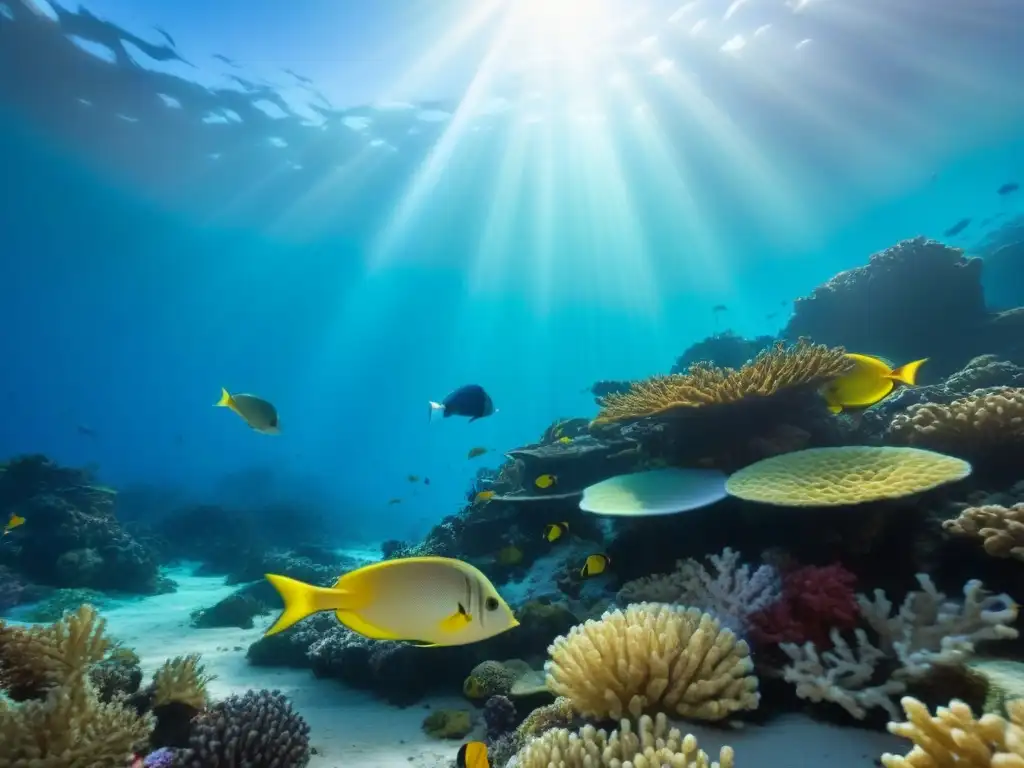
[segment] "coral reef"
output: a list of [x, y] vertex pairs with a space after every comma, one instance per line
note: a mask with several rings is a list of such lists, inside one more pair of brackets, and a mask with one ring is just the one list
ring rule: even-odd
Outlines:
[[837, 563], [826, 567], [806, 566], [784, 573], [780, 599], [751, 613], [749, 620], [752, 639], [760, 646], [787, 643], [803, 644], [811, 641], [817, 648], [827, 647], [831, 629], [849, 630], [855, 627], [859, 619], [859, 609], [853, 588], [857, 577]]
[[483, 716], [488, 741], [493, 742], [510, 732], [516, 727], [518, 720], [516, 706], [508, 697], [498, 695], [489, 697], [484, 705]]
[[748, 646], [711, 616], [699, 610], [665, 605], [641, 603], [605, 613], [599, 621], [590, 620], [572, 629], [567, 636], [556, 638], [549, 649], [550, 659], [545, 665], [549, 690], [569, 699], [577, 712], [590, 717], [619, 719], [627, 714], [637, 717], [644, 712], [665, 711], [696, 719], [721, 720], [736, 712], [757, 708], [759, 698]]
[[463, 739], [473, 727], [472, 716], [468, 710], [460, 709], [440, 709], [432, 712], [425, 717], [422, 726], [423, 731], [431, 737], [439, 739]]
[[1009, 506], [1004, 506], [996, 504], [968, 507], [962, 510], [956, 518], [944, 521], [942, 525], [945, 530], [953, 534], [981, 539], [985, 552], [995, 557], [1005, 558], [1010, 557], [1024, 561], [1024, 502]]
[[775, 343], [775, 338], [768, 336], [760, 336], [753, 339], [746, 339], [730, 331], [726, 331], [706, 338], [690, 346], [683, 354], [679, 356], [670, 370], [670, 374], [685, 374], [694, 364], [705, 363], [723, 368], [739, 369], [752, 359]]

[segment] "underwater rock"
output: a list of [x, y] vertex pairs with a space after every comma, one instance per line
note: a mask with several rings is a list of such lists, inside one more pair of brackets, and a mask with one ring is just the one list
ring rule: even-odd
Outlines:
[[516, 727], [519, 721], [515, 704], [508, 697], [501, 695], [496, 695], [488, 698], [484, 704], [483, 717], [486, 728], [486, 737], [489, 742], [493, 742], [510, 732]]
[[628, 392], [631, 384], [629, 381], [609, 380], [602, 380], [595, 383], [590, 387], [590, 391], [594, 396], [596, 402], [600, 403], [601, 399], [610, 394], [622, 394]]
[[747, 339], [729, 331], [710, 336], [690, 346], [683, 354], [678, 357], [671, 369], [670, 374], [682, 374], [687, 372], [693, 364], [700, 362], [708, 362], [718, 367], [738, 369], [754, 358], [762, 351], [771, 347], [775, 340], [772, 336], [760, 336], [753, 339]]
[[258, 615], [265, 615], [271, 611], [266, 604], [244, 592], [236, 592], [207, 609], [196, 609], [190, 613], [190, 624], [195, 628], [238, 627], [244, 629], [251, 629], [254, 625], [253, 618]]
[[50, 593], [47, 597], [31, 608], [25, 616], [26, 621], [41, 623], [48, 623], [58, 621], [67, 612], [77, 610], [82, 604], [88, 604], [100, 609], [109, 603], [109, 599], [102, 593], [91, 589], [58, 589]]
[[248, 662], [254, 666], [308, 668], [312, 666], [309, 651], [310, 647], [339, 624], [333, 614], [319, 613], [277, 634], [262, 637], [250, 645], [246, 654]]
[[471, 713], [467, 710], [455, 709], [440, 709], [432, 712], [426, 716], [422, 724], [423, 731], [429, 736], [439, 739], [462, 739], [469, 733], [473, 726]]
[[[523, 479], [522, 488], [495, 498], [499, 501], [527, 501], [557, 498], [575, 497], [586, 487], [609, 477], [631, 471], [637, 464], [636, 443], [621, 439], [599, 439], [589, 434], [574, 438], [569, 443], [555, 442], [516, 449], [507, 453], [510, 460], [521, 464], [520, 473]], [[555, 484], [546, 489], [538, 488], [534, 480], [549, 473], [558, 479]]]

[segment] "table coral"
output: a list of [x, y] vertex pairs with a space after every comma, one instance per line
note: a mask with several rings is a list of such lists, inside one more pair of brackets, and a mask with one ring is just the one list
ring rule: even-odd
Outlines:
[[854, 589], [857, 577], [837, 563], [825, 567], [807, 566], [790, 571], [783, 576], [781, 599], [750, 615], [751, 635], [758, 645], [813, 642], [819, 649], [829, 645], [829, 635], [832, 629], [849, 630], [855, 627], [859, 618], [859, 611]]
[[987, 553], [995, 557], [1005, 558], [1010, 557], [1024, 561], [1024, 503], [1018, 503], [1011, 506], [985, 505], [963, 509], [957, 517], [943, 522], [943, 529], [956, 535], [980, 538]]
[[825, 448], [814, 448], [764, 459], [731, 475], [726, 485], [726, 492], [741, 499], [780, 506], [803, 507], [824, 507], [847, 506], [885, 499], [898, 498], [918, 493], [965, 478], [971, 473], [971, 466], [963, 460], [930, 451], [910, 448], [862, 446], [841, 446]]
[[769, 398], [791, 389], [814, 389], [847, 371], [850, 365], [842, 349], [834, 349], [801, 340], [789, 348], [781, 343], [761, 353], [751, 362], [738, 369], [721, 368], [701, 362], [690, 367], [688, 373], [654, 377], [632, 384], [629, 392], [623, 394], [611, 393], [600, 400], [601, 410], [593, 425], [640, 419], [645, 417], [679, 415], [693, 409], [733, 404], [750, 399]]
[[605, 613], [600, 620], [590, 620], [573, 628], [568, 635], [556, 638], [549, 649], [550, 658], [546, 666], [548, 688], [557, 695], [569, 698], [574, 709], [585, 716], [618, 719], [627, 713], [636, 717], [647, 711], [666, 711], [694, 719], [721, 720], [738, 711], [755, 709], [760, 701], [748, 645], [714, 618], [700, 609], [645, 603]]

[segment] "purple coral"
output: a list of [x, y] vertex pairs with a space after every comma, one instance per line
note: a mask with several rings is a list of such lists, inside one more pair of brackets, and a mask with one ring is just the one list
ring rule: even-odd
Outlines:
[[174, 750], [165, 747], [157, 750], [146, 756], [143, 762], [144, 768], [170, 768], [173, 762], [175, 755]]

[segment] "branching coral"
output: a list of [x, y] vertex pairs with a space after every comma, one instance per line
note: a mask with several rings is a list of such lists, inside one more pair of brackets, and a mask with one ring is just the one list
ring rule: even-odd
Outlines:
[[726, 547], [721, 554], [709, 556], [710, 570], [698, 561], [691, 558], [677, 563], [677, 570], [670, 574], [645, 577], [625, 583], [617, 596], [621, 603], [639, 602], [676, 603], [700, 608], [712, 614], [725, 626], [735, 631], [745, 630], [747, 617], [770, 606], [781, 597], [781, 581], [775, 568], [764, 564], [753, 570], [748, 564], [740, 564], [740, 553]]
[[943, 522], [943, 528], [950, 533], [982, 539], [984, 549], [990, 555], [1001, 558], [1010, 557], [1024, 561], [1024, 503], [1018, 503], [1008, 507], [999, 505], [985, 505], [977, 507], [969, 507], [961, 511], [957, 518], [950, 519]]
[[616, 768], [620, 766], [632, 766], [636, 768], [660, 768], [664, 766], [675, 768], [733, 768], [735, 755], [730, 747], [723, 747], [718, 761], [713, 763], [705, 752], [699, 749], [696, 738], [689, 734], [683, 736], [678, 729], [670, 728], [665, 714], [658, 714], [656, 719], [641, 717], [635, 730], [630, 720], [622, 719], [618, 730], [608, 733], [588, 725], [574, 733], [561, 728], [548, 731], [541, 736], [530, 741], [517, 755], [517, 765], [521, 768]]
[[1024, 768], [1024, 700], [1012, 701], [1008, 707], [1009, 720], [990, 713], [976, 719], [967, 703], [954, 700], [946, 707], [938, 707], [934, 718], [923, 703], [911, 697], [905, 697], [900, 700], [908, 722], [889, 722], [889, 732], [913, 741], [914, 747], [905, 757], [886, 753], [881, 756], [881, 764], [887, 768], [932, 768], [936, 766], [961, 766], [965, 768]]
[[955, 400], [951, 404], [924, 403], [912, 406], [904, 413], [896, 415], [888, 428], [892, 437], [907, 444], [920, 445], [939, 450], [974, 452], [978, 450], [989, 450], [1019, 448], [1024, 445], [1024, 387], [1003, 387], [984, 390], [977, 390], [969, 396]]
[[741, 710], [756, 709], [759, 699], [748, 646], [711, 616], [695, 608], [643, 603], [605, 613], [599, 621], [591, 620], [572, 628], [567, 636], [557, 637], [549, 648], [550, 659], [545, 666], [550, 691], [569, 698], [574, 709], [585, 716], [618, 719], [628, 713], [636, 717], [647, 711], [668, 711], [686, 717], [717, 721]]
[[215, 677], [205, 672], [198, 653], [183, 657], [179, 657], [166, 661], [154, 676], [154, 692], [153, 707], [159, 707], [174, 703], [185, 704], [197, 710], [205, 708], [207, 701], [206, 685]]
[[846, 372], [851, 367], [842, 350], [813, 344], [803, 339], [789, 347], [781, 343], [760, 353], [755, 359], [739, 369], [721, 368], [705, 363], [698, 363], [690, 367], [689, 373], [655, 377], [632, 384], [629, 391], [623, 394], [611, 393], [600, 399], [601, 410], [593, 424], [598, 425], [612, 422], [632, 420], [710, 406], [731, 404], [754, 398], [768, 398], [792, 389], [815, 388]]
[[750, 615], [751, 635], [758, 644], [802, 643], [813, 642], [819, 649], [829, 644], [829, 634], [832, 629], [848, 630], [854, 628], [859, 618], [857, 601], [853, 588], [856, 581], [855, 575], [837, 563], [826, 567], [806, 566], [787, 572], [783, 578], [781, 599]]
[[[864, 630], [856, 630], [856, 650], [836, 630], [831, 631], [833, 650], [822, 652], [811, 643], [780, 645], [791, 661], [784, 669], [784, 678], [796, 685], [798, 696], [815, 701], [829, 701], [840, 705], [855, 718], [863, 720], [869, 707], [880, 706], [895, 718], [898, 712], [890, 697], [905, 692], [907, 682], [923, 675], [935, 664], [962, 664], [973, 652], [975, 643], [984, 640], [1017, 638], [1017, 631], [1008, 625], [1016, 619], [1017, 605], [1006, 595], [987, 595], [977, 580], [965, 584], [963, 604], [947, 600], [947, 596], [937, 590], [927, 575], [918, 574], [917, 578], [922, 589], [909, 593], [896, 613], [892, 613], [892, 604], [881, 590], [875, 590], [873, 600], [859, 594], [858, 603], [862, 615], [879, 640], [873, 644]], [[888, 679], [877, 681], [876, 668], [884, 660], [894, 661], [898, 666]]]

